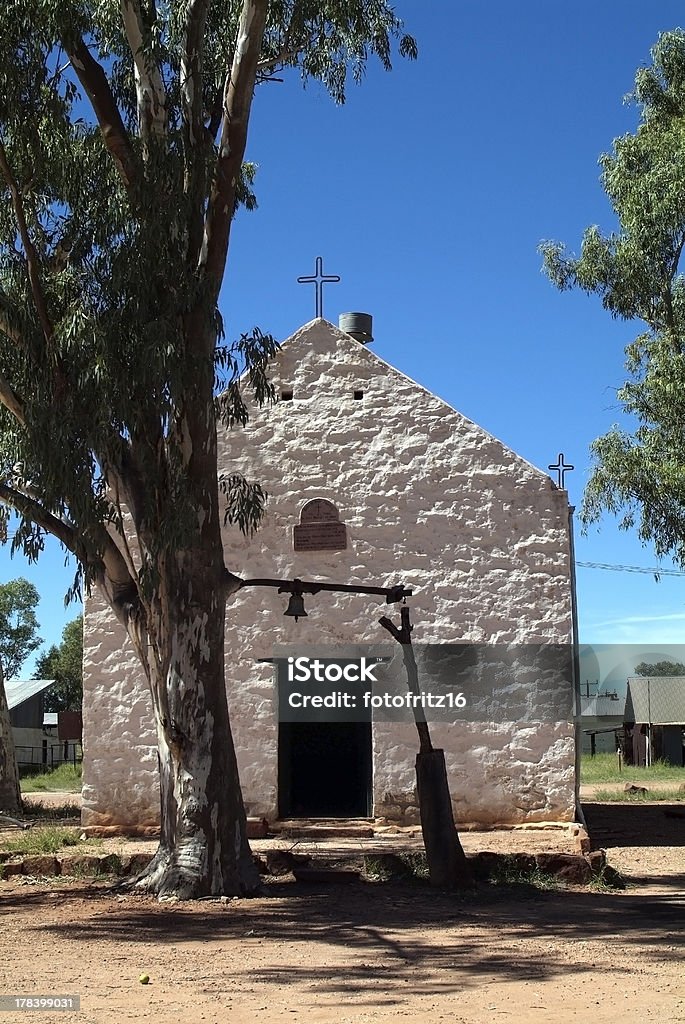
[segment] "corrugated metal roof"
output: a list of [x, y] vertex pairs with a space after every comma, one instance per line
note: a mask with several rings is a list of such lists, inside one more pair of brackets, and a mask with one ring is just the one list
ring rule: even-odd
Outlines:
[[26, 680], [10, 679], [5, 681], [5, 689], [9, 710], [18, 707], [35, 694], [39, 693], [53, 685], [56, 680], [50, 679], [36, 679]]
[[586, 717], [619, 717], [623, 718], [625, 706], [625, 698], [618, 697], [614, 698], [604, 695], [597, 695], [590, 697], [585, 697], [581, 696], [581, 716]]
[[629, 677], [626, 704], [626, 720], [638, 723], [650, 723], [656, 725], [685, 725], [685, 676], [665, 676], [661, 677]]

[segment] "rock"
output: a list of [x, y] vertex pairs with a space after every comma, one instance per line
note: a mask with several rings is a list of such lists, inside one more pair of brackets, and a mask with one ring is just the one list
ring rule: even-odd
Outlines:
[[247, 820], [247, 837], [250, 839], [257, 839], [267, 837], [269, 832], [269, 826], [268, 822], [265, 818], [249, 817]]
[[646, 795], [648, 793], [648, 789], [646, 787], [640, 786], [630, 783], [626, 783], [623, 788], [623, 791], [627, 793], [640, 794]]
[[402, 808], [398, 805], [388, 804], [390, 805], [383, 805], [382, 810], [382, 815], [387, 821], [398, 822], [402, 817]]
[[298, 862], [295, 856], [288, 852], [276, 850], [277, 851], [268, 851], [265, 856], [268, 873], [276, 876], [285, 875], [291, 873]]
[[82, 854], [74, 856], [68, 856], [61, 858], [61, 874], [72, 876], [95, 875], [100, 873], [100, 858], [96, 856]]
[[120, 857], [119, 873], [123, 875], [137, 875], [147, 867], [151, 860], [153, 855], [146, 852], [136, 852], [138, 853], [125, 854]]
[[481, 851], [475, 854], [466, 854], [469, 863], [476, 879], [483, 880], [487, 879], [497, 872], [501, 864], [502, 856], [496, 852], [490, 851]]
[[574, 884], [585, 884], [589, 881], [592, 874], [591, 867], [585, 857], [570, 854], [550, 853], [544, 853], [535, 855], [535, 862], [538, 869], [559, 879]]
[[253, 862], [260, 875], [267, 875], [271, 873], [266, 858], [263, 857], [253, 852], [252, 856]]
[[621, 889], [626, 889], [626, 884], [619, 872], [609, 865], [607, 864], [604, 868], [601, 876], [604, 883], [612, 888]]
[[381, 853], [379, 854], [370, 854], [364, 857], [364, 870], [367, 876], [373, 877], [378, 876], [388, 879], [405, 878], [411, 875], [411, 870], [406, 861], [401, 858], [398, 854], [392, 853]]
[[408, 825], [419, 825], [421, 820], [420, 815], [420, 810], [417, 806], [411, 805], [407, 806], [402, 817], [403, 824]]
[[21, 875], [23, 872], [23, 861], [16, 861], [12, 862], [7, 862], [1, 865], [0, 866], [0, 876], [3, 880], [13, 876]]
[[591, 842], [587, 831], [581, 825], [574, 833], [574, 844], [577, 853], [585, 855], [590, 854], [591, 850]]
[[83, 829], [83, 834], [88, 838], [107, 838], [118, 837], [155, 839], [160, 837], [160, 831], [159, 826], [153, 825], [89, 825]]
[[24, 857], [23, 865], [23, 874], [36, 877], [43, 876], [54, 876], [60, 874], [60, 866], [58, 861], [54, 856], [42, 855]]
[[590, 867], [593, 875], [600, 875], [606, 866], [606, 851], [601, 849], [589, 852], [584, 856]]

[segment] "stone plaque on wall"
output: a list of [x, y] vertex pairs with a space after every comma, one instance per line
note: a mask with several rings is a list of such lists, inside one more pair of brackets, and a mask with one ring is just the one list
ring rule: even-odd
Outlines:
[[330, 502], [325, 499], [313, 499], [303, 507], [300, 517], [300, 524], [294, 527], [294, 551], [318, 551], [345, 550], [347, 546], [347, 537], [345, 524], [339, 521], [339, 514], [337, 508]]

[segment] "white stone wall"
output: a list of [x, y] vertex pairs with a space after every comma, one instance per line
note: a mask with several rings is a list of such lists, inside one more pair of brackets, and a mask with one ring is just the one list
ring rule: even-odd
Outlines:
[[[249, 426], [223, 433], [220, 439], [220, 460], [227, 473], [238, 472], [263, 484], [270, 496], [263, 528], [250, 540], [231, 527], [225, 533], [226, 566], [242, 576], [315, 579], [385, 585], [400, 581], [413, 588], [412, 609], [415, 642], [568, 642], [572, 634], [567, 500], [546, 475], [507, 449], [503, 444], [337, 329], [319, 319], [304, 327], [285, 344], [270, 372], [278, 390], [293, 390], [294, 400], [252, 410]], [[377, 598], [323, 594], [306, 600], [308, 617], [297, 622], [283, 616], [286, 600], [274, 590], [243, 589], [227, 607], [227, 694], [248, 813], [277, 816], [277, 722], [273, 667], [255, 660], [271, 657], [277, 644], [386, 643], [389, 639], [376, 620], [389, 609]], [[85, 609], [84, 820], [90, 823], [146, 823], [157, 816], [156, 757], [150, 707], [133, 654], [116, 622], [95, 595]], [[560, 722], [520, 728], [514, 723], [433, 726], [434, 744], [445, 746], [456, 812], [460, 821], [571, 820], [574, 812], [574, 744], [572, 723]], [[417, 744], [413, 725], [385, 723], [374, 726], [373, 782], [374, 812], [410, 820], [415, 813], [414, 762]], [[334, 502], [347, 529], [348, 549], [340, 552], [294, 552], [291, 532], [305, 502], [322, 497]]]

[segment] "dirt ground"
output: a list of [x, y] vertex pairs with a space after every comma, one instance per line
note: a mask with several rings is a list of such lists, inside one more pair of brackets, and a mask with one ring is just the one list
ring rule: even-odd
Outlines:
[[[358, 1024], [406, 1019], [436, 1024], [441, 1021], [481, 1024], [503, 1021], [543, 1024], [685, 1021], [683, 926], [685, 919], [685, 824], [682, 804], [672, 806], [670, 818], [663, 805], [586, 805], [589, 827], [629, 883], [624, 892], [581, 889], [543, 891], [527, 886], [485, 887], [467, 898], [442, 894], [421, 886], [375, 883], [317, 886], [274, 879], [266, 896], [255, 900], [202, 901], [196, 904], [161, 904], [149, 898], [121, 894], [101, 883], [12, 879], [0, 884], [0, 994], [81, 995], [81, 1024], [155, 1020], [155, 1024], [300, 1021], [309, 1024]], [[70, 1013], [9, 1013], [0, 1014], [0, 1024], [35, 1019], [46, 1024], [68, 1020]], [[143, 971], [151, 976], [148, 986], [138, 982]]]

